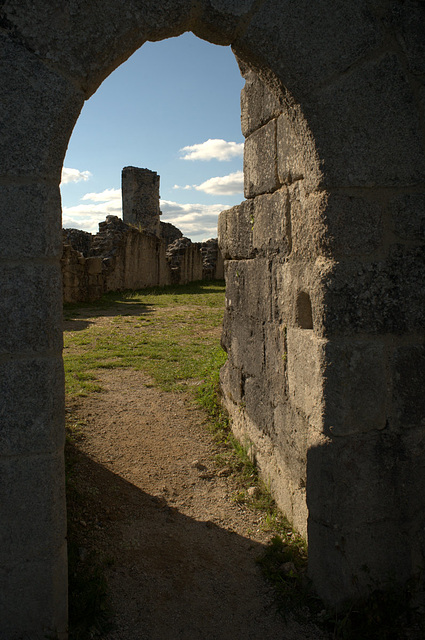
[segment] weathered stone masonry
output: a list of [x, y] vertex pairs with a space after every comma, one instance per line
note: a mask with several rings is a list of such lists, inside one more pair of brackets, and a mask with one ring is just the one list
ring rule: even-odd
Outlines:
[[[106, 220], [99, 224], [100, 231], [95, 236], [75, 229], [63, 230], [64, 244], [61, 262], [63, 286], [63, 298], [65, 302], [74, 302], [96, 300], [109, 291], [135, 290], [150, 286], [162, 286], [172, 284], [186, 284], [193, 281], [219, 279], [224, 277], [222, 256], [218, 248], [217, 239], [211, 239], [203, 243], [192, 243], [189, 238], [179, 237], [172, 241], [170, 224], [165, 228], [169, 238], [159, 237], [129, 225], [116, 216], [107, 216]], [[174, 227], [174, 234], [183, 235]]]
[[122, 172], [123, 220], [115, 216], [107, 216], [106, 221], [99, 224], [99, 232], [95, 235], [76, 229], [63, 229], [64, 246], [61, 262], [64, 302], [75, 302], [98, 299], [107, 291], [117, 291], [172, 284], [184, 284], [194, 281], [224, 278], [223, 261], [216, 238], [202, 243], [192, 243], [190, 239], [183, 237], [181, 231], [171, 224], [160, 222], [159, 195], [159, 176], [150, 170], [127, 166]]
[[235, 431], [253, 441], [260, 467], [269, 478], [276, 498], [309, 537], [310, 573], [321, 596], [332, 602], [367, 592], [370, 584], [385, 586], [388, 576], [401, 583], [423, 571], [425, 554], [424, 335], [425, 85], [424, 4], [417, 0], [359, 0], [355, 2], [290, 0], [168, 0], [88, 1], [84, 3], [4, 0], [0, 10], [2, 149], [0, 156], [1, 248], [0, 429], [0, 637], [16, 640], [26, 636], [35, 640], [53, 633], [66, 638], [66, 545], [63, 461], [63, 381], [61, 357], [61, 233], [59, 183], [66, 146], [84, 102], [117, 66], [145, 42], [176, 36], [188, 30], [213, 43], [233, 46], [247, 80], [242, 99], [242, 119], [245, 136], [245, 203], [222, 216], [220, 235], [227, 262], [227, 305], [224, 340], [230, 358], [222, 377], [226, 404], [234, 417]]

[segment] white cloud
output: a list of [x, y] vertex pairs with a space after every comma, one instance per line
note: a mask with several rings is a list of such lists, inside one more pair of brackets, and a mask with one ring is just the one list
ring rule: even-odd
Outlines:
[[170, 222], [180, 229], [185, 236], [189, 237], [194, 241], [202, 241], [212, 237], [217, 237], [217, 219], [220, 212], [228, 207], [222, 204], [214, 204], [210, 205], [198, 204], [182, 204], [171, 201], [161, 200], [160, 205], [162, 213], [161, 220], [165, 222]]
[[186, 190], [193, 189], [204, 192], [211, 195], [235, 195], [244, 192], [244, 178], [242, 170], [223, 176], [219, 176], [210, 178], [199, 185], [186, 185], [184, 186], [174, 185], [172, 189], [177, 189]]
[[173, 184], [173, 189], [188, 190], [189, 190], [193, 189], [193, 185], [190, 185], [180, 186], [176, 184], [174, 186]]
[[212, 159], [223, 161], [227, 161], [233, 158], [243, 156], [243, 143], [229, 142], [222, 139], [209, 139], [202, 143], [192, 145], [183, 147], [180, 151], [184, 154], [180, 159], [187, 160], [195, 160], [208, 161]]
[[92, 175], [90, 171], [80, 171], [77, 169], [63, 167], [62, 172], [61, 181], [61, 185], [73, 182], [87, 181]]
[[121, 202], [122, 195], [121, 194], [121, 189], [107, 189], [101, 192], [93, 192], [85, 194], [81, 199], [84, 200], [89, 200], [95, 202], [103, 202], [115, 200], [119, 200]]
[[83, 196], [82, 200], [89, 201], [93, 204], [82, 204], [71, 207], [63, 207], [62, 216], [62, 223], [64, 228], [76, 228], [84, 230], [94, 234], [98, 232], [98, 224], [106, 219], [107, 214], [122, 217], [121, 189], [108, 189], [98, 193], [88, 193]]
[[233, 195], [244, 192], [244, 179], [242, 170], [223, 176], [213, 177], [199, 185], [195, 185], [194, 188], [199, 191], [202, 191], [208, 194], [215, 195]]

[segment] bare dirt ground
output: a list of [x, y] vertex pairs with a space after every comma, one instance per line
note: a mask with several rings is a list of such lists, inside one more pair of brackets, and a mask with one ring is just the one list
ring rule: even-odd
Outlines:
[[164, 392], [152, 386], [149, 378], [140, 372], [113, 369], [101, 372], [101, 382], [104, 392], [73, 401], [68, 410], [84, 423], [85, 438], [78, 444], [77, 465], [81, 466], [92, 496], [91, 505], [82, 523], [90, 532], [90, 539], [101, 552], [114, 559], [107, 572], [114, 614], [113, 629], [104, 636], [106, 640], [254, 640], [266, 638], [284, 640], [317, 640], [325, 637], [313, 624], [300, 624], [290, 617], [286, 621], [277, 613], [272, 593], [262, 576], [256, 561], [272, 534], [263, 529], [261, 514], [233, 501], [238, 488], [236, 479], [213, 459], [220, 449], [205, 427], [206, 416], [186, 395]]

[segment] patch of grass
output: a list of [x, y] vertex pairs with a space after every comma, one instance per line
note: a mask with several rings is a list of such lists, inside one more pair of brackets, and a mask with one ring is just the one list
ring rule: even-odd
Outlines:
[[[125, 367], [144, 371], [164, 390], [186, 390], [193, 381], [202, 379], [205, 368], [217, 359], [223, 360], [223, 353], [218, 340], [224, 307], [224, 283], [220, 282], [192, 283], [179, 289], [175, 287], [153, 288], [135, 292], [127, 292], [120, 294], [108, 294], [98, 302], [82, 305], [66, 305], [67, 329], [64, 336], [64, 357], [67, 393], [70, 397], [101, 391], [96, 376], [96, 370]], [[102, 318], [102, 323], [87, 322], [80, 324], [82, 319]], [[76, 331], [71, 327], [76, 320]]]

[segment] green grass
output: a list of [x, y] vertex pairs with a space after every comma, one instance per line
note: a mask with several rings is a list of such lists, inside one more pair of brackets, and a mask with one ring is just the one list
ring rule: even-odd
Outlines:
[[[205, 371], [216, 361], [224, 362], [224, 354], [216, 337], [222, 321], [224, 305], [224, 284], [220, 282], [191, 283], [181, 288], [172, 287], [156, 288], [118, 294], [109, 294], [94, 304], [66, 305], [64, 309], [64, 317], [69, 326], [64, 336], [64, 357], [67, 395], [72, 396], [82, 396], [101, 391], [96, 374], [100, 369], [129, 368], [143, 371], [152, 377], [155, 383], [164, 390], [173, 391], [185, 390], [203, 377]], [[94, 319], [102, 317], [102, 326], [94, 325]]]

